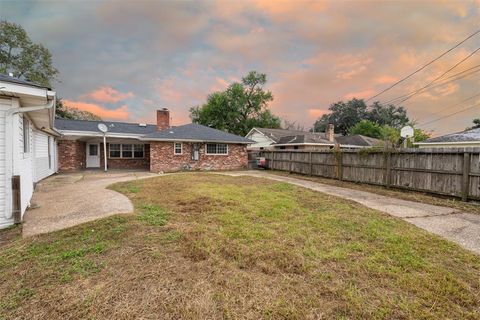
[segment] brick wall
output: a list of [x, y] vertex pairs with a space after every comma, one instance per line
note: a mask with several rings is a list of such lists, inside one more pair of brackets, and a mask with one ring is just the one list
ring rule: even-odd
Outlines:
[[67, 140], [58, 140], [58, 171], [68, 171], [85, 169], [86, 161], [86, 142]]
[[182, 155], [174, 155], [174, 142], [151, 142], [150, 147], [150, 172], [167, 172], [185, 170], [229, 170], [247, 168], [248, 159], [246, 145], [229, 144], [228, 149], [228, 155], [205, 155], [205, 144], [201, 144], [199, 152], [200, 154], [198, 161], [191, 160], [192, 154], [192, 143], [183, 143], [183, 151]]

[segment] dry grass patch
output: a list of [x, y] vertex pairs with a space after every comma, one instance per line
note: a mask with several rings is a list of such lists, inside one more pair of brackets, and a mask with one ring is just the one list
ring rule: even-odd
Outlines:
[[54, 319], [79, 318], [124, 319], [136, 318], [189, 319], [323, 319], [461, 319], [479, 319], [480, 258], [447, 241], [441, 239], [404, 222], [348, 201], [287, 184], [248, 177], [231, 177], [208, 174], [180, 174], [117, 184], [112, 187], [131, 198], [137, 210], [137, 215], [111, 217], [66, 230], [26, 240], [15, 239], [0, 252], [0, 313], [5, 318]]

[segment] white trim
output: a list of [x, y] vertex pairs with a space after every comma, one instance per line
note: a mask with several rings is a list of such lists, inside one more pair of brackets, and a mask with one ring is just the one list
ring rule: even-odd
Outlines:
[[[183, 143], [181, 142], [173, 142], [174, 150], [174, 155], [183, 155]], [[176, 144], [180, 144], [180, 153], [176, 153]]]
[[[205, 151], [205, 155], [220, 156], [225, 156], [229, 155], [229, 144], [225, 143], [208, 142], [204, 144]], [[208, 150], [207, 145], [210, 144], [216, 144], [214, 145], [222, 144], [226, 145], [226, 153], [208, 153]]]
[[478, 141], [466, 141], [448, 142], [416, 142], [412, 144], [416, 145], [463, 145], [476, 144], [480, 144], [480, 140]]
[[175, 139], [155, 138], [142, 138], [142, 137], [138, 140], [144, 141], [165, 142], [176, 142], [174, 141], [181, 142], [186, 142], [207, 143], [213, 143], [232, 144], [251, 144], [254, 142], [247, 142], [227, 141], [212, 141], [208, 140], [190, 139]]
[[[104, 134], [100, 132], [81, 131], [59, 130], [57, 129], [58, 132], [64, 136], [79, 136], [98, 137], [102, 137], [103, 139]], [[112, 138], [130, 138], [137, 139], [141, 140], [139, 138], [145, 134], [133, 134], [117, 133], [113, 133], [109, 132], [106, 136]]]

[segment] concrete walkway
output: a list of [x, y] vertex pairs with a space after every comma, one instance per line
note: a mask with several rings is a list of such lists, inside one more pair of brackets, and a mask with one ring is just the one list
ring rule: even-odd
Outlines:
[[432, 205], [398, 199], [367, 192], [352, 189], [333, 186], [305, 180], [272, 174], [265, 171], [245, 171], [222, 173], [233, 176], [239, 176], [244, 175], [265, 178], [288, 183], [331, 195], [340, 197], [357, 202], [367, 207], [378, 210], [393, 216], [398, 217], [423, 229], [455, 242], [463, 247], [480, 254], [480, 215], [465, 213], [452, 208]]
[[100, 218], [121, 213], [129, 213], [133, 211], [133, 205], [127, 197], [117, 192], [105, 188], [110, 185], [117, 182], [139, 179], [157, 175], [147, 172], [136, 172], [114, 171], [105, 173], [101, 171], [87, 171], [78, 173], [53, 175], [37, 184], [31, 203], [31, 207], [24, 216], [23, 233], [24, 237], [55, 231]]

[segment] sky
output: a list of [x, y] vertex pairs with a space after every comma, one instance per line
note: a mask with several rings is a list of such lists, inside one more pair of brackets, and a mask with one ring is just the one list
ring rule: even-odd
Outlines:
[[[54, 65], [60, 72], [55, 89], [68, 105], [96, 113], [106, 120], [155, 123], [155, 109], [170, 108], [173, 125], [189, 123], [189, 108], [204, 103], [210, 93], [224, 89], [253, 70], [267, 74], [266, 89], [272, 92], [275, 100], [269, 105], [273, 113], [308, 129], [335, 102], [352, 98], [369, 98], [439, 55], [480, 28], [480, 0], [461, 1], [242, 1], [19, 1], [0, 0], [0, 18], [23, 26], [34, 42], [41, 43], [51, 51]], [[480, 71], [461, 79], [436, 86], [411, 98], [403, 104], [412, 120], [421, 128], [430, 131], [435, 135], [459, 131], [470, 125], [473, 118], [480, 117], [480, 105], [438, 121], [434, 120], [480, 103]], [[375, 99], [383, 103], [422, 87], [446, 71], [480, 46], [480, 35], [477, 35], [421, 72]], [[447, 74], [442, 79], [480, 64], [480, 50]]]

